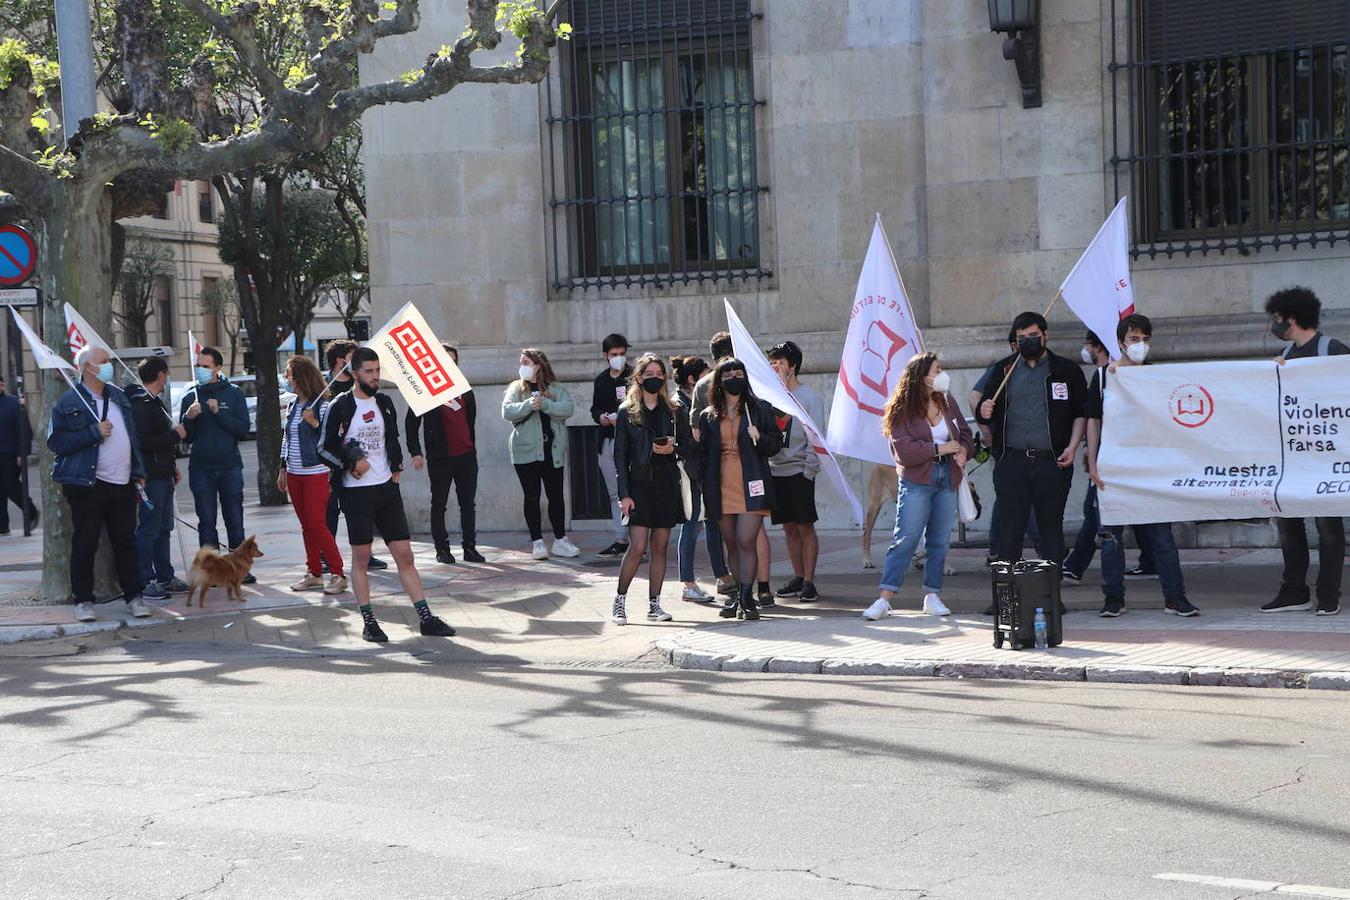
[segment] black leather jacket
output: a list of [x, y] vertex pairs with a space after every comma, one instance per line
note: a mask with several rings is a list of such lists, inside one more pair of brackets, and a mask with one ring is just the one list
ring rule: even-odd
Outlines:
[[[740, 417], [738, 443], [747, 511], [771, 510], [773, 501], [772, 478], [767, 460], [782, 448], [782, 433], [778, 430], [771, 405], [750, 396], [745, 402], [745, 413]], [[721, 515], [721, 451], [720, 422], [709, 407], [698, 415], [698, 427], [700, 432], [701, 464], [705, 517], [712, 518]], [[752, 420], [759, 433], [758, 444], [753, 443], [747, 432]], [[752, 483], [758, 483], [759, 490], [752, 489]]]
[[[658, 424], [654, 430], [644, 422], [637, 424], [632, 423], [626, 410], [619, 409], [615, 427], [614, 462], [617, 478], [617, 491], [620, 498], [631, 497], [631, 485], [635, 482], [651, 482], [653, 478], [653, 442], [658, 437], [669, 437], [676, 440], [676, 415], [667, 408], [658, 406], [654, 412]], [[678, 457], [678, 445], [677, 441], [677, 455], [670, 460], [673, 467]]]

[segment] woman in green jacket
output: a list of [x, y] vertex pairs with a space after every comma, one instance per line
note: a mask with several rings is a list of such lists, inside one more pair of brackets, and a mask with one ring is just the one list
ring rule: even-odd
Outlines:
[[513, 463], [524, 493], [524, 515], [530, 531], [533, 558], [543, 560], [551, 555], [543, 540], [540, 503], [541, 491], [547, 496], [549, 517], [555, 539], [550, 552], [553, 556], [576, 557], [579, 549], [567, 539], [563, 482], [568, 438], [566, 422], [573, 413], [574, 404], [567, 390], [555, 381], [553, 370], [544, 351], [526, 347], [519, 358], [519, 379], [507, 386], [502, 405], [502, 417], [513, 426], [508, 442]]

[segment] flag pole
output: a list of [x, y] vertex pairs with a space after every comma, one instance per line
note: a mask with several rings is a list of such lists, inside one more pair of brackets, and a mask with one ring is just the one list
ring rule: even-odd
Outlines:
[[[1019, 352], [1012, 367], [1010, 367], [999, 387], [991, 399], [996, 402], [1004, 391], [1013, 373], [1022, 361], [1022, 358]], [[1059, 300], [1061, 299], [1062, 294], [1058, 289], [1055, 295], [1047, 306], [1041, 318], [1048, 318], [1049, 314]]]

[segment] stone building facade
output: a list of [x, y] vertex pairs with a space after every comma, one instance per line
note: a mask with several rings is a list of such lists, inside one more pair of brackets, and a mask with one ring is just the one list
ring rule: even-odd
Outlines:
[[[1350, 332], [1350, 206], [1346, 47], [1350, 11], [1344, 3], [1297, 0], [1237, 4], [1218, 17], [1205, 0], [1046, 0], [1038, 4], [1041, 105], [1025, 109], [1018, 71], [1003, 57], [985, 0], [570, 0], [575, 40], [561, 46], [548, 82], [535, 87], [465, 85], [432, 103], [374, 109], [365, 120], [374, 321], [415, 300], [435, 329], [461, 346], [461, 363], [479, 395], [480, 523], [489, 529], [523, 529], [497, 401], [524, 345], [545, 348], [579, 404], [570, 425], [586, 428], [590, 380], [602, 368], [599, 341], [607, 332], [624, 332], [637, 350], [705, 353], [708, 336], [723, 327], [722, 298], [728, 296], [765, 347], [788, 337], [803, 345], [808, 381], [830, 398], [857, 276], [876, 212], [882, 215], [928, 346], [941, 354], [962, 397], [981, 369], [1002, 352], [1008, 323], [1022, 309], [1042, 310], [1119, 195], [1130, 194], [1134, 221], [1136, 301], [1156, 323], [1156, 357], [1171, 361], [1275, 354], [1261, 304], [1279, 286], [1307, 284], [1323, 298], [1329, 332]], [[422, 28], [364, 61], [366, 79], [393, 77], [461, 31], [462, 4], [424, 4]], [[1052, 349], [1077, 356], [1084, 330], [1063, 307], [1052, 310]], [[845, 505], [821, 487], [824, 525], [847, 526]], [[426, 527], [425, 483], [405, 481], [416, 521]], [[1218, 526], [1203, 542], [1238, 539]], [[852, 463], [854, 483], [863, 490], [862, 465]]]

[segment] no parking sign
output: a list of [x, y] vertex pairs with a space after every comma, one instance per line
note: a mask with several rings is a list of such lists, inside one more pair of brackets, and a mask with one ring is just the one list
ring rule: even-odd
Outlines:
[[21, 285], [29, 279], [35, 271], [37, 259], [37, 249], [35, 241], [25, 229], [16, 225], [0, 225], [0, 287], [11, 287]]

